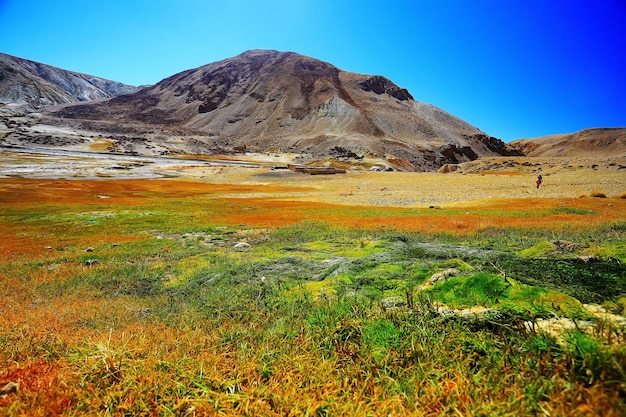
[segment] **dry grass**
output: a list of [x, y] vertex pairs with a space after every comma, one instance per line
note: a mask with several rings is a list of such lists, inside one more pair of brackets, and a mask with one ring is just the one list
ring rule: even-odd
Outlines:
[[[325, 178], [248, 168], [214, 170], [205, 179], [191, 168], [187, 180], [118, 180], [0, 179], [0, 296], [4, 300], [0, 324], [0, 360], [6, 365], [0, 372], [0, 384], [17, 381], [20, 391], [0, 398], [0, 412], [9, 415], [482, 415], [494, 414], [619, 415], [624, 405], [614, 381], [603, 383], [578, 378], [574, 372], [576, 361], [553, 345], [537, 352], [528, 347], [535, 337], [478, 331], [468, 336], [465, 329], [416, 314], [407, 318], [354, 304], [344, 311], [330, 304], [314, 306], [306, 297], [294, 304], [269, 304], [264, 308], [239, 293], [176, 293], [166, 285], [185, 274], [207, 282], [212, 268], [232, 264], [245, 269], [248, 254], [204, 247], [167, 237], [200, 231], [208, 236], [225, 226], [224, 234], [243, 229], [275, 228], [315, 221], [346, 229], [454, 234], [462, 239], [481, 230], [518, 228], [548, 235], [565, 230], [596, 230], [625, 220], [626, 198], [576, 199], [577, 195], [601, 188], [612, 196], [625, 186], [623, 178], [614, 188], [608, 183], [617, 179], [609, 172], [592, 177], [551, 175], [539, 191], [525, 175], [455, 175], [363, 172]], [[380, 320], [388, 321], [406, 336], [398, 345], [367, 345], [363, 330]], [[227, 287], [258, 294], [241, 283]], [[100, 259], [98, 264], [86, 265], [89, 258]], [[152, 294], [150, 284], [165, 290]], [[265, 234], [250, 235], [262, 243]]]

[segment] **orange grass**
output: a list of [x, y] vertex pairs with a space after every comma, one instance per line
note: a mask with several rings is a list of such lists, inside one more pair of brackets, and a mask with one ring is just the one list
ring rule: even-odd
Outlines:
[[[272, 329], [261, 311], [248, 323], [226, 319], [212, 322], [194, 321], [190, 312], [189, 325], [167, 326], [157, 317], [143, 317], [136, 312], [148, 302], [165, 304], [169, 301], [129, 296], [105, 297], [89, 286], [62, 287], [66, 279], [83, 279], [92, 269], [77, 261], [64, 261], [65, 256], [83, 254], [88, 246], [137, 241], [148, 238], [144, 230], [128, 233], [113, 222], [105, 229], [86, 226], [71, 228], [65, 223], [23, 220], [24, 213], [44, 214], [48, 212], [121, 211], [126, 209], [169, 210], [181, 217], [181, 224], [281, 227], [312, 219], [347, 228], [381, 229], [466, 234], [493, 227], [557, 229], [561, 227], [589, 227], [625, 218], [625, 199], [533, 199], [495, 200], [465, 206], [461, 203], [441, 210], [344, 206], [304, 201], [290, 201], [280, 193], [306, 193], [307, 189], [273, 186], [214, 184], [173, 180], [32, 180], [0, 179], [0, 295], [4, 301], [0, 322], [1, 350], [0, 388], [7, 382], [18, 382], [19, 393], [0, 398], [0, 409], [12, 415], [86, 415], [113, 414], [196, 415], [455, 415], [488, 414], [499, 408], [519, 412], [583, 415], [602, 410], [607, 415], [619, 415], [615, 394], [602, 385], [584, 386], [563, 377], [569, 364], [547, 361], [556, 371], [541, 410], [530, 410], [523, 388], [540, 377], [533, 358], [521, 358], [523, 373], [471, 368], [469, 363], [449, 371], [445, 363], [431, 363], [426, 367], [397, 352], [387, 354], [381, 367], [361, 362], [359, 348], [348, 343], [338, 346], [334, 355], [323, 353], [320, 342], [301, 329], [296, 335], [272, 337]], [[593, 211], [590, 215], [549, 211], [565, 207]], [[459, 357], [459, 348], [452, 339], [447, 346], [451, 358]], [[380, 368], [396, 369], [394, 377], [380, 373]], [[410, 390], [397, 382], [410, 378]], [[501, 387], [493, 392], [483, 389], [487, 386]], [[428, 359], [429, 352], [421, 350], [420, 354]]]
[[[624, 202], [616, 199], [611, 206], [596, 200], [562, 199], [556, 201], [548, 199], [531, 199], [497, 200], [466, 206], [456, 205], [450, 210], [429, 210], [423, 209], [418, 212], [404, 208], [354, 207], [311, 202], [298, 202], [254, 198], [250, 199], [229, 199], [230, 206], [228, 212], [207, 214], [211, 221], [228, 224], [244, 224], [257, 227], [266, 227], [290, 225], [306, 220], [316, 220], [350, 228], [376, 229], [387, 228], [400, 230], [439, 233], [467, 234], [486, 229], [501, 227], [555, 229], [568, 225], [575, 227], [586, 227], [623, 219], [626, 206]], [[542, 214], [540, 210], [557, 209], [565, 207], [583, 209], [593, 211], [597, 215], [583, 216], [579, 214]], [[495, 214], [481, 214], [492, 210]]]
[[[303, 201], [289, 201], [274, 194], [299, 192], [305, 194], [309, 189], [263, 185], [213, 184], [172, 180], [104, 180], [94, 181], [72, 180], [52, 180], [0, 179], [0, 204], [4, 207], [46, 206], [52, 204], [88, 205], [119, 208], [126, 206], [145, 205], [167, 206], [171, 200], [174, 204], [180, 199], [185, 199], [185, 209], [192, 209], [195, 216], [229, 224], [245, 224], [253, 226], [284, 226], [311, 219], [368, 228], [392, 227], [408, 230], [463, 232], [472, 232], [489, 227], [544, 227], [557, 223], [601, 223], [623, 217], [626, 206], [624, 199], [610, 199], [610, 205], [607, 200], [589, 199], [542, 199], [534, 198], [503, 200], [494, 200], [467, 205], [458, 203], [442, 210], [421, 211], [417, 216], [406, 215], [413, 209], [387, 207], [350, 206]], [[578, 214], [507, 216], [507, 212], [538, 210], [563, 207], [587, 209], [595, 212], [599, 215], [582, 217]], [[5, 224], [0, 239], [19, 235], [18, 226]], [[206, 199], [222, 200], [228, 204], [218, 205], [216, 210], [206, 204]], [[501, 211], [496, 215], [486, 215], [479, 213], [491, 210]], [[367, 216], [367, 211], [379, 212], [385, 215]], [[257, 193], [266, 193], [268, 198], [259, 198]], [[32, 244], [25, 235], [24, 246]], [[254, 197], [246, 198], [246, 193], [254, 193]], [[0, 247], [4, 248], [9, 244], [5, 241]]]
[[[437, 233], [470, 234], [484, 229], [501, 227], [555, 229], [566, 227], [589, 227], [625, 218], [626, 204], [625, 199], [525, 199], [495, 200], [467, 205], [458, 203], [442, 210], [350, 206], [303, 201], [288, 201], [274, 195], [286, 191], [306, 193], [307, 189], [260, 185], [218, 184], [172, 180], [56, 180], [0, 179], [0, 205], [3, 214], [10, 210], [24, 210], [29, 207], [43, 212], [46, 208], [84, 206], [102, 209], [122, 210], [126, 207], [142, 206], [149, 210], [151, 206], [175, 208], [179, 205], [182, 216], [188, 216], [193, 223], [238, 225], [243, 224], [253, 227], [273, 227], [293, 225], [306, 220], [316, 220], [342, 227], [372, 229], [391, 229]], [[98, 231], [90, 230], [88, 235], [58, 238], [54, 232], [49, 233], [37, 223], [14, 223], [0, 214], [0, 256], [7, 260], [22, 257], [45, 257], [57, 248], [71, 245], [87, 247], [99, 243], [137, 240], [145, 237], [124, 235], [123, 231], [107, 230], [98, 235]], [[542, 214], [540, 210], [564, 208], [562, 207], [590, 210], [596, 214], [585, 216], [574, 213]], [[257, 193], [266, 193], [269, 198], [259, 198]], [[253, 193], [254, 197], [246, 199], [246, 193]], [[528, 212], [521, 217], [518, 212]]]

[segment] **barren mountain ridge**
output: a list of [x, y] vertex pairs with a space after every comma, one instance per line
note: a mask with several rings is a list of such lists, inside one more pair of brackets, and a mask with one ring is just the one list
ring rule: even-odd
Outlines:
[[306, 154], [313, 158], [358, 158], [369, 155], [401, 161], [404, 170], [433, 170], [446, 163], [454, 163], [472, 160], [482, 156], [513, 155], [519, 152], [510, 149], [501, 141], [490, 136], [460, 119], [432, 105], [415, 101], [409, 92], [381, 75], [364, 75], [343, 71], [328, 63], [291, 52], [252, 50], [231, 58], [179, 73], [141, 90], [99, 102], [75, 104], [51, 109], [46, 113], [46, 122], [136, 137], [136, 141], [148, 139], [158, 147], [172, 153], [209, 154], [236, 152], [285, 152]]
[[12, 104], [24, 106], [26, 110], [35, 110], [52, 105], [108, 98], [136, 91], [137, 87], [93, 76], [70, 71], [1, 53], [0, 54], [0, 105]]

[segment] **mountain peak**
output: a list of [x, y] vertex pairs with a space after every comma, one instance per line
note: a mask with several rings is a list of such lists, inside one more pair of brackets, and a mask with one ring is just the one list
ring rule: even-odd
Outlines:
[[[116, 139], [115, 150], [125, 152], [148, 152], [156, 148], [165, 153], [212, 154], [245, 150], [249, 152], [285, 152], [302, 154], [312, 159], [320, 159], [341, 157], [362, 158], [367, 155], [399, 161], [404, 170], [434, 170], [446, 163], [457, 163], [485, 156], [496, 156], [506, 152], [505, 145], [462, 120], [434, 106], [416, 101], [409, 92], [382, 75], [366, 75], [344, 71], [329, 63], [293, 52], [283, 52], [272, 50], [250, 50], [233, 57], [181, 72], [140, 90], [108, 99], [52, 108], [45, 111], [42, 120], [47, 123], [81, 128], [104, 133]], [[129, 134], [138, 140], [127, 140]]]

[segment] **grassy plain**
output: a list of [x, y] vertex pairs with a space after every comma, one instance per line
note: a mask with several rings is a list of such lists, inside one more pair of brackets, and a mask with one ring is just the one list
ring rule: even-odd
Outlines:
[[186, 167], [187, 179], [0, 179], [0, 364], [0, 415], [418, 415], [622, 415], [626, 405], [625, 293], [626, 231], [626, 182], [620, 172], [564, 169], [547, 176], [544, 188], [537, 190], [529, 173], [446, 174], [358, 173], [325, 177], [247, 168]]

